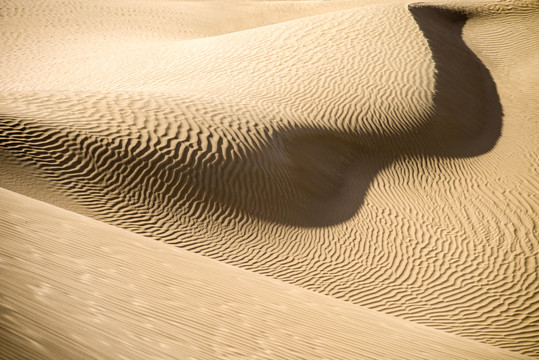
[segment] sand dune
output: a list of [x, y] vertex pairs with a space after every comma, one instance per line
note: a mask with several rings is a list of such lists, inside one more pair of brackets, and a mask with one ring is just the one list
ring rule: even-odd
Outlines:
[[0, 232], [3, 240], [1, 269], [5, 294], [0, 301], [3, 316], [2, 339], [3, 358], [111, 358], [145, 359], [150, 358], [215, 358], [283, 359], [300, 358], [393, 358], [428, 359], [450, 357], [454, 359], [523, 359], [527, 358], [496, 347], [465, 339], [306, 290], [148, 239], [5, 190], [0, 190], [2, 222]]
[[[123, 229], [115, 239], [141, 239], [132, 232], [213, 258], [192, 257], [192, 261], [246, 274], [245, 270], [272, 277], [263, 281], [292, 290], [290, 283], [319, 293], [313, 302], [347, 300], [346, 310], [362, 312], [364, 306], [394, 316], [448, 332], [527, 355], [539, 357], [538, 284], [537, 278], [539, 158], [536, 90], [539, 85], [539, 3], [531, 1], [410, 3], [406, 2], [202, 2], [123, 0], [98, 3], [82, 1], [55, 2], [10, 1], [3, 10], [3, 71], [0, 77], [0, 186], [54, 204]], [[168, 251], [182, 262], [187, 254], [168, 245], [158, 244], [143, 251]], [[367, 344], [353, 348], [364, 356], [391, 357], [396, 347], [369, 356]], [[31, 237], [5, 228], [6, 237], [25, 244]], [[350, 340], [332, 339], [331, 355]], [[225, 288], [211, 282], [212, 292], [228, 297]], [[81, 237], [81, 252], [97, 240]], [[218, 260], [244, 269], [240, 270], [213, 261]], [[375, 325], [360, 323], [356, 331]], [[291, 296], [281, 302], [303, 301]], [[333, 326], [345, 326], [327, 317]], [[209, 341], [202, 334], [195, 341]], [[181, 303], [196, 301], [185, 296]], [[197, 330], [208, 331], [206, 322]]]

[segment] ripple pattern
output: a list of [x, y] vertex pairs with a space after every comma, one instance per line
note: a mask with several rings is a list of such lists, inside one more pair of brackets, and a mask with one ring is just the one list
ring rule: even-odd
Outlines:
[[[539, 151], [532, 140], [516, 144], [515, 139], [539, 133], [528, 118], [518, 118], [511, 113], [512, 101], [496, 81], [501, 74], [496, 67], [488, 68], [463, 40], [462, 30], [489, 15], [529, 16], [537, 9], [524, 6], [507, 7], [479, 5], [462, 7], [394, 4], [356, 8], [211, 38], [177, 42], [161, 50], [150, 44], [143, 51], [155, 51], [155, 56], [139, 60], [140, 50], [90, 63], [81, 62], [81, 77], [60, 77], [51, 70], [39, 87], [28, 77], [0, 92], [0, 159], [51, 185], [54, 201], [68, 208], [75, 205], [92, 218], [299, 286], [440, 329], [539, 358], [538, 223]], [[110, 83], [98, 84], [104, 73], [113, 71]]]

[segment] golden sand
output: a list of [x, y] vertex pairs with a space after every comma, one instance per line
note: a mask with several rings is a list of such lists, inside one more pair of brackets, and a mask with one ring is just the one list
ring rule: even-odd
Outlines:
[[446, 358], [479, 359], [539, 357], [538, 276], [539, 101], [539, 3], [535, 1], [443, 1], [414, 3], [398, 1], [249, 1], [49, 0], [7, 0], [0, 9], [0, 181], [1, 292], [0, 358], [334, 358]]

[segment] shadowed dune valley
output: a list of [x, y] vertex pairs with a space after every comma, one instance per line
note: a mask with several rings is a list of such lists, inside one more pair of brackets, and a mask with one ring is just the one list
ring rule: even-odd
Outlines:
[[392, 0], [191, 0], [2, 0], [0, 7], [0, 359], [23, 359], [539, 359], [539, 0], [438, 0], [423, 2]]

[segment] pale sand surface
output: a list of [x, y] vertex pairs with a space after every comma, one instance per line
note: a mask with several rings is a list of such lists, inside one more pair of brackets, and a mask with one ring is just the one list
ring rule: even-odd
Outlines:
[[0, 188], [0, 235], [2, 239], [0, 270], [3, 294], [0, 300], [2, 358], [57, 359], [93, 358], [120, 359], [165, 359], [169, 358], [256, 359], [398, 359], [524, 359], [528, 357], [475, 341], [466, 339], [307, 290], [152, 240]]
[[[292, 289], [291, 284], [320, 293], [315, 298], [359, 312], [365, 307], [411, 321], [467, 338], [539, 358], [538, 229], [539, 145], [539, 3], [535, 1], [441, 1], [421, 3], [387, 1], [203, 2], [127, 0], [103, 1], [6, 1], [1, 8], [0, 52], [0, 186], [64, 208], [122, 229], [111, 243], [144, 237], [168, 243], [149, 245], [138, 255], [150, 259], [167, 251], [180, 262], [216, 264], [254, 279]], [[353, 340], [327, 338], [328, 353], [359, 351], [398, 351], [398, 347], [374, 343], [356, 348]], [[22, 211], [18, 231], [4, 227], [12, 251], [22, 251], [33, 240], [22, 219], [31, 215]], [[21, 316], [33, 317], [31, 310], [50, 314], [39, 325], [63, 327], [66, 320], [53, 321], [54, 306], [43, 304], [20, 312]], [[207, 346], [215, 332], [207, 322], [184, 331], [198, 329], [197, 346]], [[71, 251], [91, 251], [96, 237], [81, 232]], [[225, 281], [203, 290], [227, 298]], [[148, 271], [162, 265], [144, 265], [134, 256], [123, 260]], [[318, 314], [333, 327], [350, 326], [328, 315]], [[37, 259], [34, 264], [56, 272], [55, 263]], [[257, 314], [247, 315], [261, 329], [268, 325]], [[56, 287], [70, 286], [71, 278], [58, 276]], [[121, 299], [113, 298], [108, 309], [125, 308]], [[315, 339], [303, 328], [296, 330], [307, 343]], [[222, 318], [240, 329], [230, 310]], [[49, 339], [41, 348], [45, 355], [57, 341]], [[51, 245], [58, 234], [42, 229]], [[195, 304], [196, 300], [185, 296], [179, 303]], [[81, 294], [87, 291], [80, 283], [72, 290]], [[446, 348], [448, 357], [463, 354]], [[87, 351], [102, 351], [96, 342]], [[170, 295], [151, 293], [160, 301]], [[5, 276], [6, 287], [17, 279]], [[308, 350], [297, 347], [297, 358]], [[303, 302], [288, 296], [283, 302]], [[361, 322], [357, 331], [371, 326]]]

